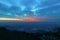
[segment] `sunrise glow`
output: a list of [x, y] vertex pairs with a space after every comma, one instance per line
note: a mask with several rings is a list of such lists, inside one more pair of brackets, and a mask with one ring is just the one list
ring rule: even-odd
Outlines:
[[33, 18], [29, 17], [31, 18], [0, 18], [0, 21], [18, 21], [22, 22], [20, 21], [25, 22], [35, 22], [40, 21], [44, 21], [44, 19], [42, 18]]

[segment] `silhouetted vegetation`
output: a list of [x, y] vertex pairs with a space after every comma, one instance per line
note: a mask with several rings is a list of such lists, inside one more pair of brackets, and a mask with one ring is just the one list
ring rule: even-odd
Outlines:
[[[0, 40], [60, 40], [60, 28], [57, 28], [53, 29], [57, 32], [53, 32], [49, 31], [51, 32], [39, 33], [41, 32], [35, 33], [28, 33], [20, 31], [16, 31], [15, 29], [15, 31], [11, 31], [4, 28], [0, 28]], [[42, 30], [41, 29], [41, 31], [42, 31]]]

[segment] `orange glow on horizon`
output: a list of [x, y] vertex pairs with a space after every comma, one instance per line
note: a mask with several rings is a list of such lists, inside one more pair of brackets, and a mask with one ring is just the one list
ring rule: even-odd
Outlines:
[[22, 22], [20, 21], [25, 22], [31, 22], [42, 21], [44, 19], [39, 18], [35, 18], [31, 17], [33, 18], [29, 17], [31, 18], [0, 18], [0, 21], [18, 21]]
[[24, 18], [0, 18], [0, 22], [17, 22], [15, 21], [22, 22], [38, 22], [41, 21], [39, 22], [50, 20], [52, 20], [52, 17], [51, 19], [49, 18], [41, 18], [31, 17], [28, 17]]

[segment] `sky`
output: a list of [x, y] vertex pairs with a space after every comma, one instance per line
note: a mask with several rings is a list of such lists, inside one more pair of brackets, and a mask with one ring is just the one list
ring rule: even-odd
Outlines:
[[60, 18], [60, 0], [0, 0], [0, 18], [3, 18], [1, 17], [6, 18], [17, 18], [30, 17], [45, 17], [48, 18], [46, 17], [51, 18], [49, 17], [54, 18]]
[[[23, 22], [35, 22], [35, 21], [42, 21], [42, 20], [44, 21], [44, 20], [51, 20], [52, 18], [54, 19], [55, 18], [57, 19], [57, 18], [60, 19], [60, 0], [0, 0], [0, 25], [2, 25], [5, 26], [6, 24], [7, 26], [10, 25], [10, 26], [14, 26], [12, 28], [14, 28], [16, 26], [16, 28], [17, 30], [20, 30], [20, 29], [18, 29], [18, 27], [17, 26], [19, 26], [21, 24], [22, 25], [22, 29], [24, 29], [28, 31], [28, 28], [27, 28], [29, 26], [31, 28], [32, 27], [32, 29], [31, 30], [35, 30], [35, 29], [37, 30], [42, 28], [42, 29], [45, 29], [46, 28], [46, 30], [49, 30], [50, 27], [52, 27], [52, 26], [55, 27], [55, 23], [51, 23], [49, 24], [49, 23], [45, 23], [43, 24], [42, 22], [41, 23], [36, 23], [35, 24], [34, 23], [32, 24], [32, 23], [29, 24], [29, 23], [23, 23]], [[15, 22], [17, 20], [18, 21], [23, 21], [22, 23], [9, 23], [9, 22], [7, 22], [8, 20], [12, 20]], [[5, 22], [7, 22], [7, 23], [5, 23], [3, 24], [3, 23], [1, 23], [1, 20], [5, 20]], [[56, 23], [57, 24], [60, 25], [60, 24]], [[24, 26], [27, 26], [27, 27], [24, 27]], [[51, 24], [51, 26], [49, 26]], [[53, 26], [52, 24], [54, 24]], [[34, 26], [36, 26], [35, 28]], [[40, 27], [41, 25], [42, 27]], [[32, 25], [33, 25], [33, 28]], [[48, 29], [47, 29], [48, 26]], [[44, 25], [44, 24], [46, 24]], [[45, 27], [45, 26], [47, 26]], [[15, 21], [14, 20], [15, 20]], [[54, 20], [53, 20], [54, 21]], [[59, 20], [60, 21], [60, 20]], [[4, 22], [4, 21], [3, 21]], [[16, 25], [15, 25], [16, 24]], [[10, 27], [9, 27], [10, 28]], [[20, 28], [20, 27], [19, 27]], [[26, 29], [25, 28], [26, 28]], [[36, 29], [37, 28], [37, 29]]]

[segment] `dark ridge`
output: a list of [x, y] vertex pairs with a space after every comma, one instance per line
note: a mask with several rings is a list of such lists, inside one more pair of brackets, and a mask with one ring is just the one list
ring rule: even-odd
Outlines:
[[[34, 33], [30, 33], [19, 31], [14, 30], [14, 31], [7, 30], [7, 29], [3, 27], [1, 28], [0, 29], [0, 40], [60, 40], [60, 28], [57, 28], [53, 29], [57, 32], [53, 32], [49, 31], [51, 32], [39, 33], [41, 32]], [[41, 29], [41, 31], [42, 31], [42, 30]]]

